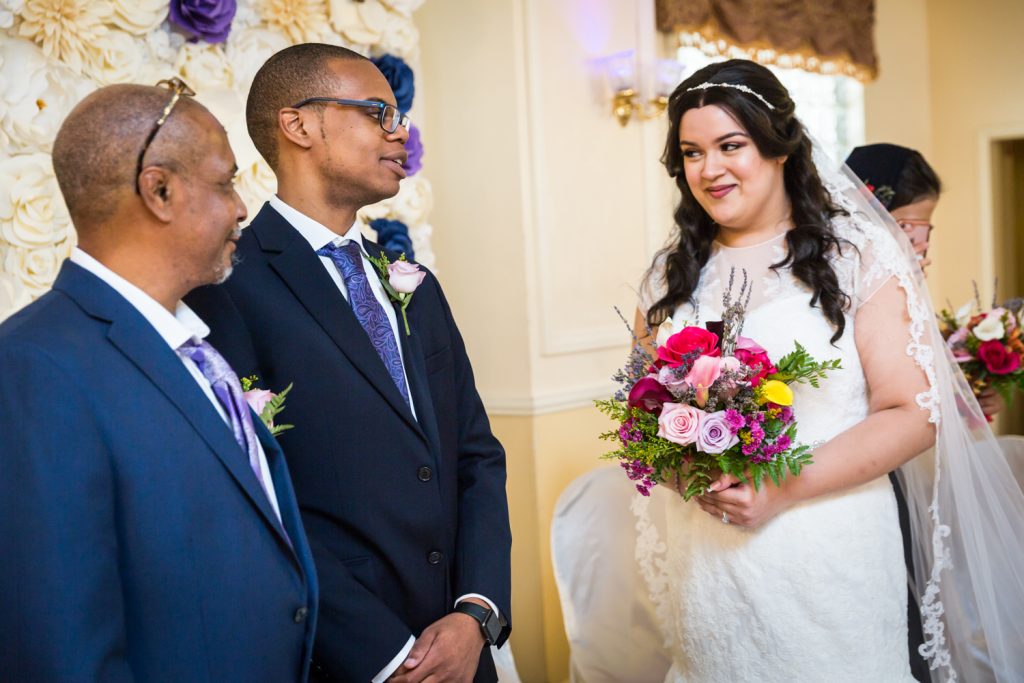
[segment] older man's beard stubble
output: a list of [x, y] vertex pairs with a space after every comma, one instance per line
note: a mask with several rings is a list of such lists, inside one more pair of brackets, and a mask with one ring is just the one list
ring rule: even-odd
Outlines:
[[[231, 275], [235, 266], [242, 261], [235, 250], [230, 257], [230, 262], [219, 270], [216, 278], [213, 284], [218, 285], [223, 284]], [[241, 227], [235, 227], [230, 235], [229, 240], [236, 245], [237, 250], [237, 243], [241, 235]]]

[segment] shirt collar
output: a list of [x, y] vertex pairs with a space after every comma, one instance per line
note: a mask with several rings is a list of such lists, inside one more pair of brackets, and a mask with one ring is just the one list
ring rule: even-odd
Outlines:
[[203, 340], [210, 332], [207, 325], [182, 301], [177, 302], [174, 315], [143, 291], [108, 268], [78, 247], [74, 247], [69, 260], [96, 276], [112, 288], [132, 305], [155, 329], [170, 347], [175, 350], [190, 339]]
[[354, 241], [358, 243], [360, 250], [365, 256], [366, 252], [362, 235], [357, 223], [353, 224], [345, 234], [341, 236], [320, 223], [287, 204], [276, 195], [272, 195], [269, 200], [270, 206], [274, 209], [293, 226], [315, 251], [329, 244], [339, 245], [346, 241]]

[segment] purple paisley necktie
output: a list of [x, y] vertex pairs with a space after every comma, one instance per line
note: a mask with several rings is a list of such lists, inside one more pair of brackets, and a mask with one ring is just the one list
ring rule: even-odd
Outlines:
[[356, 241], [349, 240], [341, 245], [328, 244], [317, 251], [318, 255], [330, 258], [340, 271], [348, 291], [348, 298], [353, 311], [406, 403], [411, 406], [405, 374], [396, 338], [386, 313], [371, 289], [362, 262], [360, 247]]
[[177, 350], [179, 355], [190, 359], [195, 363], [204, 377], [210, 384], [214, 394], [227, 415], [236, 441], [248, 457], [249, 463], [262, 489], [269, 499], [270, 495], [265, 486], [259, 454], [258, 442], [249, 406], [244, 397], [239, 379], [225, 359], [208, 342], [201, 340], [197, 342], [191, 339], [181, 345]]

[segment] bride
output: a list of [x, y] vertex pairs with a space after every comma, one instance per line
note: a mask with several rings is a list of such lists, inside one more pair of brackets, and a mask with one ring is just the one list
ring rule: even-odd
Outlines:
[[[652, 329], [718, 320], [732, 274], [744, 271], [753, 286], [743, 331], [777, 359], [799, 342], [818, 360], [839, 358], [843, 369], [831, 372], [819, 389], [794, 385], [800, 441], [814, 445], [814, 462], [798, 477], [754, 488], [724, 474], [703, 495], [686, 504], [667, 484], [655, 494], [674, 497], [666, 507], [666, 538], [658, 538], [643, 499], [637, 501], [639, 557], [673, 661], [666, 681], [912, 681], [907, 648], [907, 579], [895, 498], [887, 474], [899, 467], [912, 508], [918, 575], [911, 578], [925, 614], [926, 650], [936, 680], [1001, 680], [1024, 677], [1019, 619], [1024, 602], [1024, 558], [1020, 538], [1024, 502], [969, 392], [941, 349], [922, 279], [906, 240], [858, 188], [817, 153], [785, 89], [766, 67], [735, 59], [701, 69], [675, 89], [669, 103], [670, 130], [663, 160], [682, 193], [675, 217], [679, 238], [656, 257], [642, 288], [635, 327], [641, 343], [652, 344]], [[955, 464], [973, 455], [987, 464], [956, 470]], [[1006, 582], [996, 600], [988, 581]]]

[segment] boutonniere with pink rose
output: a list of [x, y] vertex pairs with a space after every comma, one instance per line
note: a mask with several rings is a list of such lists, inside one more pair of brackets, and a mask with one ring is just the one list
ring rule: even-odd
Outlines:
[[422, 282], [426, 274], [418, 265], [407, 261], [406, 256], [403, 252], [397, 261], [391, 262], [383, 252], [379, 257], [367, 256], [376, 268], [382, 284], [389, 297], [400, 306], [405, 330], [407, 336], [411, 335], [406, 312], [415, 291]]
[[248, 404], [275, 438], [280, 433], [294, 427], [290, 424], [275, 424], [274, 419], [284, 408], [285, 399], [293, 385], [289, 384], [282, 392], [276, 393], [263, 389], [256, 388], [260, 378], [254, 375], [250, 377], [241, 377], [240, 381], [243, 392], [243, 396]]

